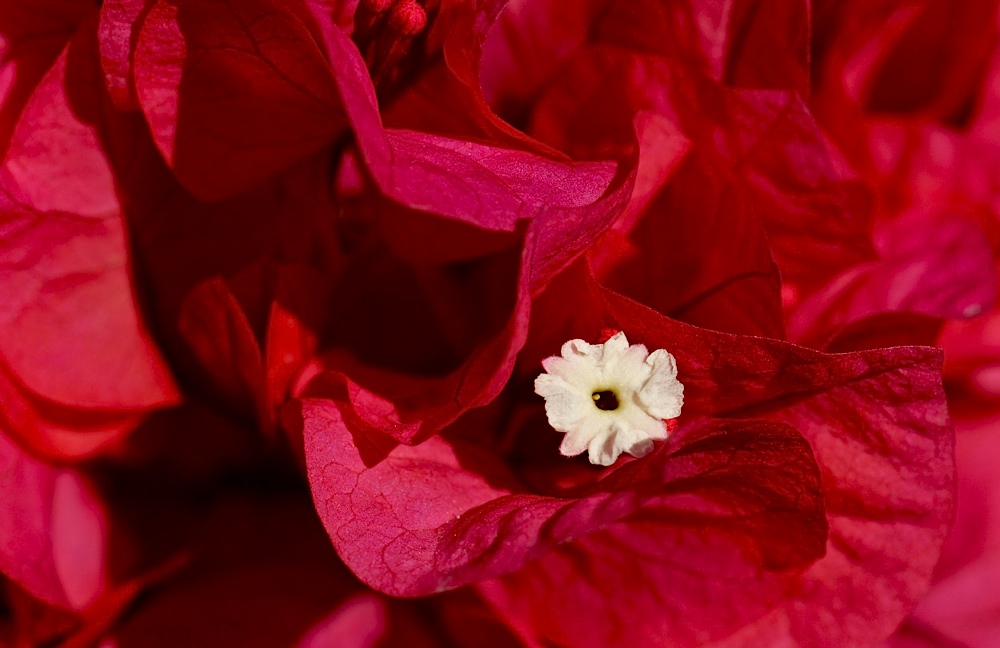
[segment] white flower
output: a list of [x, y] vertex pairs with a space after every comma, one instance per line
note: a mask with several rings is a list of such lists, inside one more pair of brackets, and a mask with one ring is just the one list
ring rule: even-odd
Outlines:
[[671, 354], [661, 348], [649, 354], [644, 344], [630, 345], [623, 333], [619, 332], [602, 344], [592, 345], [576, 338], [562, 345], [561, 356], [548, 357], [542, 363], [545, 371], [535, 379], [535, 392], [545, 398], [546, 417], [553, 428], [566, 434], [560, 447], [561, 455], [572, 457], [587, 451], [591, 463], [606, 466], [613, 464], [623, 451], [640, 458], [653, 450], [653, 441], [667, 439], [667, 430], [664, 420], [679, 417], [683, 401], [683, 386], [677, 379], [676, 361]]

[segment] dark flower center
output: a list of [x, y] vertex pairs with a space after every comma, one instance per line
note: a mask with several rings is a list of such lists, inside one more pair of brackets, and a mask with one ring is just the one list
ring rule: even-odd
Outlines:
[[593, 392], [592, 397], [597, 408], [604, 411], [609, 411], [616, 410], [619, 406], [619, 402], [615, 393], [609, 390]]

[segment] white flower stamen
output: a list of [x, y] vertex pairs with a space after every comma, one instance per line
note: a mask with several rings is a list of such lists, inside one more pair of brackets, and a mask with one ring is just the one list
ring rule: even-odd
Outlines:
[[621, 331], [602, 344], [591, 345], [577, 338], [562, 345], [561, 356], [548, 357], [542, 363], [545, 371], [535, 379], [535, 392], [545, 398], [546, 417], [553, 428], [566, 434], [559, 449], [562, 456], [573, 457], [587, 451], [590, 463], [609, 467], [624, 452], [636, 457], [643, 457], [653, 450], [653, 441], [667, 439], [667, 427], [663, 420], [679, 417], [683, 401], [683, 386], [677, 379], [677, 370], [674, 356], [662, 349], [649, 353], [643, 344], [630, 345]]

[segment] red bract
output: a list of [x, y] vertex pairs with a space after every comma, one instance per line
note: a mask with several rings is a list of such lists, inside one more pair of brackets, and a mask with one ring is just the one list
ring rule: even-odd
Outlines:
[[[937, 318], [964, 318], [986, 313], [980, 320], [947, 322], [941, 342], [946, 352], [951, 404], [957, 416], [957, 517], [929, 594], [892, 639], [893, 646], [953, 645], [995, 646], [997, 602], [985, 580], [991, 578], [993, 532], [986, 521], [992, 514], [994, 484], [979, 462], [994, 460], [1000, 450], [996, 439], [993, 325], [995, 282], [981, 280], [959, 289], [966, 278], [976, 276], [972, 264], [993, 268], [996, 251], [996, 203], [989, 179], [996, 169], [997, 139], [995, 135], [997, 14], [996, 2], [970, 2], [958, 7], [939, 2], [919, 2], [904, 8], [882, 3], [858, 13], [849, 5], [820, 9], [827, 19], [817, 46], [818, 91], [813, 98], [816, 112], [853, 163], [879, 191], [884, 250], [888, 252], [882, 264], [843, 278], [840, 305], [831, 306], [827, 314], [878, 305], [892, 309], [899, 306]], [[902, 337], [882, 327], [882, 340], [898, 340]], [[915, 248], [912, 244], [927, 235], [935, 242]], [[873, 280], [892, 289], [872, 292]], [[888, 248], [906, 252], [902, 258]]]
[[730, 14], [729, 43], [726, 52], [726, 79], [731, 84], [743, 87], [795, 89], [802, 98], [808, 96], [810, 91], [810, 40], [812, 3], [802, 0], [781, 0], [765, 6], [758, 0], [742, 0], [734, 3]]
[[83, 31], [56, 61], [29, 99], [13, 132], [0, 176], [0, 212], [6, 232], [2, 249], [3, 269], [0, 280], [5, 297], [0, 318], [0, 351], [3, 412], [10, 433], [37, 452], [60, 458], [91, 454], [131, 426], [145, 412], [172, 402], [178, 397], [167, 369], [139, 318], [130, 281], [125, 238], [112, 173], [100, 147], [95, 124], [101, 99], [93, 72], [93, 40]]
[[[255, 495], [222, 488], [207, 502], [180, 491], [167, 500], [162, 493], [136, 491], [136, 473], [122, 476], [134, 491], [121, 490], [114, 503], [136, 538], [140, 555], [147, 560], [160, 548], [182, 546], [183, 569], [176, 569], [147, 590], [144, 603], [119, 622], [109, 634], [120, 646], [211, 646], [235, 640], [246, 646], [295, 646], [321, 648], [345, 645], [370, 646], [433, 646], [486, 629], [498, 646], [510, 637], [503, 627], [485, 618], [483, 602], [471, 591], [462, 590], [423, 605], [391, 599], [366, 589], [345, 568], [333, 552], [309, 502], [296, 491], [278, 487]], [[156, 504], [156, 514], [145, 507]]]
[[[410, 443], [426, 438], [467, 410], [493, 400], [507, 379], [525, 335], [531, 295], [542, 290], [552, 276], [584, 251], [586, 244], [610, 226], [633, 185], [634, 174], [611, 163], [575, 163], [550, 161], [537, 155], [400, 130], [386, 129], [381, 125], [372, 89], [354, 45], [337, 28], [323, 32], [365, 164], [381, 193], [407, 208], [431, 213], [432, 217], [409, 215], [412, 239], [403, 243], [392, 233], [386, 237], [394, 253], [419, 257], [418, 267], [406, 274], [417, 278], [432, 313], [450, 335], [449, 346], [462, 348], [457, 366], [440, 366], [446, 355], [438, 352], [432, 361], [443, 377], [414, 376], [412, 369], [439, 333], [411, 329], [401, 340], [387, 342], [386, 324], [367, 320], [364, 313], [372, 299], [365, 288], [363, 300], [356, 300], [354, 286], [371, 280], [349, 273], [342, 296], [363, 329], [347, 328], [362, 343], [371, 336], [378, 356], [359, 366], [347, 357], [330, 356], [325, 363], [331, 369], [324, 392], [350, 404], [349, 425], [378, 446], [392, 440]], [[443, 235], [453, 237], [464, 248], [485, 246], [490, 255], [437, 268], [426, 267], [427, 261], [451, 261], [455, 251], [439, 248], [446, 258], [420, 251], [421, 243]], [[482, 285], [490, 285], [494, 303], [476, 310], [488, 318], [469, 318], [455, 309], [455, 296], [468, 305]], [[373, 200], [347, 187], [341, 194], [347, 204], [365, 215]], [[387, 228], [397, 228], [404, 219], [400, 207], [375, 198], [376, 209], [391, 215]], [[393, 262], [379, 260], [377, 269], [363, 261], [367, 273], [392, 272]], [[401, 284], [390, 275], [375, 275], [383, 285]], [[376, 369], [377, 364], [397, 369], [393, 374]], [[410, 301], [400, 296], [391, 309]]]
[[0, 503], [0, 568], [35, 596], [61, 608], [80, 610], [94, 601], [104, 587], [105, 570], [104, 561], [107, 526], [104, 511], [85, 480], [73, 470], [53, 468], [23, 453], [13, 442], [0, 436], [0, 453], [3, 499]]
[[[548, 353], [563, 339], [595, 336], [608, 325], [677, 355], [689, 419], [655, 454], [612, 471], [594, 484], [567, 491], [519, 480], [514, 473], [546, 458], [544, 454], [512, 458], [466, 445], [501, 433], [472, 427], [462, 440], [433, 440], [412, 449], [398, 449], [368, 468], [334, 404], [307, 400], [303, 405], [307, 462], [318, 508], [343, 559], [368, 583], [395, 594], [422, 594], [509, 572], [484, 593], [536, 639], [575, 645], [666, 642], [684, 645], [741, 631], [740, 640], [755, 645], [784, 636], [805, 643], [840, 645], [875, 633], [888, 634], [922, 590], [947, 527], [951, 478], [939, 468], [950, 463], [951, 441], [936, 371], [939, 355], [920, 348], [846, 356], [826, 356], [781, 343], [715, 334], [675, 323], [618, 296], [586, 285], [575, 271], [552, 287], [543, 300], [537, 344]], [[867, 614], [848, 627], [823, 620], [830, 598], [865, 595]], [[530, 447], [539, 448], [538, 402], [515, 400], [506, 406], [524, 410], [505, 434], [525, 437]], [[823, 554], [824, 525], [820, 501], [826, 501], [831, 537], [824, 559], [801, 571]], [[824, 482], [819, 484], [811, 455], [795, 427], [813, 444]], [[920, 552], [897, 551], [900, 533]], [[877, 410], [866, 410], [865, 398], [878, 392]], [[916, 516], [908, 523], [895, 514], [901, 506]], [[900, 580], [897, 570], [905, 564], [908, 576]], [[711, 418], [699, 424], [698, 412]]]
[[[688, 241], [679, 237], [680, 254], [697, 255], [710, 263], [694, 269], [705, 273], [671, 293], [668, 289], [652, 298], [674, 315], [682, 307], [738, 313], [741, 305], [728, 303], [736, 293], [748, 301], [770, 302], [772, 313], [755, 312], [753, 329], [744, 324], [735, 331], [781, 335], [773, 258], [790, 288], [809, 290], [847, 266], [871, 258], [866, 195], [863, 187], [836, 166], [815, 123], [795, 95], [785, 91], [731, 90], [719, 85], [725, 28], [712, 26], [727, 19], [728, 11], [700, 3], [678, 3], [677, 17], [651, 3], [639, 3], [624, 11], [592, 10], [581, 27], [551, 35], [534, 24], [545, 11], [573, 13], [569, 6], [554, 0], [505, 11], [486, 44], [482, 81], [496, 107], [542, 141], [575, 156], [592, 159], [618, 154], [632, 146], [629, 136], [638, 113], [652, 113], [689, 143], [682, 150], [691, 157], [686, 168], [662, 164], [663, 145], [640, 147], [640, 180], [645, 166], [656, 169], [656, 183], [640, 183], [642, 205], [627, 211], [621, 229], [630, 230], [643, 212], [662, 213], [666, 206], [711, 214], [714, 200], [725, 200], [740, 216], [738, 225], [721, 231], [697, 220], [680, 225], [688, 235], [701, 226], [705, 233]], [[713, 237], [732, 233], [734, 247], [742, 240], [760, 241], [733, 253], [712, 246]], [[691, 268], [673, 251], [664, 251], [660, 272], [676, 267], [690, 276]], [[516, 55], [544, 61], [533, 74], [524, 75]], [[650, 202], [662, 185], [673, 186], [674, 196], [661, 194], [659, 202]], [[710, 304], [700, 304], [698, 294], [715, 291]], [[656, 240], [636, 234], [639, 245], [650, 245]], [[686, 177], [671, 178], [671, 169], [679, 167]], [[688, 22], [681, 18], [688, 10], [699, 17]], [[713, 189], [699, 193], [693, 186], [703, 184]], [[661, 214], [656, 222], [670, 223], [670, 217]], [[672, 153], [680, 147], [675, 143], [666, 148]], [[690, 44], [675, 51], [672, 44]]]
[[644, 210], [646, 214], [629, 230], [625, 227], [617, 228], [592, 250], [591, 259], [610, 286], [664, 313], [692, 323], [718, 328], [729, 332], [784, 337], [779, 272], [760, 219], [747, 192], [725, 167], [692, 150]]
[[[993, 275], [993, 254], [981, 228], [971, 221], [958, 218], [904, 217], [881, 228], [876, 234], [882, 259], [855, 266], [800, 303], [790, 317], [791, 338], [822, 349], [852, 327], [859, 328], [873, 325], [861, 320], [887, 313], [907, 313], [923, 315], [929, 318], [959, 318], [977, 315], [993, 303], [997, 289]], [[924, 338], [912, 337], [914, 343], [933, 343], [935, 335]], [[900, 330], [900, 340], [905, 342], [907, 335]], [[922, 327], [910, 332], [918, 335]]]
[[949, 641], [984, 647], [996, 645], [997, 620], [995, 612], [1000, 605], [995, 584], [1000, 568], [1000, 542], [995, 515], [1000, 505], [1000, 488], [993, 469], [997, 450], [997, 418], [995, 412], [981, 417], [956, 420], [958, 480], [956, 520], [935, 575], [932, 588], [894, 638], [893, 646], [947, 645]]
[[59, 0], [43, 4], [30, 1], [12, 0], [0, 8], [0, 34], [4, 35], [0, 46], [0, 86], [3, 90], [2, 106], [0, 110], [0, 151], [5, 150], [17, 119], [25, 104], [39, 82], [65, 47], [83, 20], [93, 13], [93, 5], [86, 0]]
[[[932, 342], [942, 322], [992, 304], [994, 235], [952, 199], [956, 188], [989, 196], [988, 174], [956, 173], [940, 152], [980, 150], [952, 132], [920, 130], [927, 119], [967, 122], [976, 142], [991, 126], [960, 111], [981, 84], [985, 1], [952, 14], [941, 1], [856, 6], [857, 18], [824, 2], [537, 0], [108, 0], [0, 9], [0, 84], [13, 81], [0, 106], [0, 524], [0, 637], [12, 644], [297, 646], [844, 646], [880, 644], [912, 612], [931, 580], [964, 573], [960, 561], [935, 567], [953, 510], [953, 446], [937, 350], [908, 344]], [[531, 382], [569, 339], [603, 343], [616, 334], [675, 357], [685, 402], [649, 454], [601, 468], [565, 455]], [[943, 53], [958, 43], [938, 22], [970, 30], [970, 42], [933, 69], [941, 91], [899, 72], [917, 43]], [[907, 621], [905, 637], [948, 625], [939, 594]], [[992, 361], [976, 347], [968, 355], [962, 384], [987, 384]], [[893, 143], [886, 115], [916, 115]], [[961, 529], [975, 527], [969, 504], [959, 509]], [[875, 62], [856, 59], [871, 38]]]
[[531, 286], [537, 292], [551, 276], [583, 250], [583, 245], [609, 226], [615, 213], [627, 197], [634, 180], [631, 168], [619, 169], [613, 162], [593, 163], [552, 162], [536, 155], [396, 129], [382, 129], [373, 90], [363, 71], [362, 62], [352, 44], [340, 30], [328, 29], [323, 33], [349, 112], [367, 168], [384, 195], [409, 207], [474, 225], [482, 229], [512, 232], [518, 221], [529, 221], [529, 232], [537, 236], [539, 248], [532, 253]]
[[152, 287], [148, 310], [181, 375], [270, 430], [274, 421], [274, 407], [284, 399], [293, 374], [316, 348], [318, 331], [326, 321], [332, 279], [340, 275], [342, 263], [336, 243], [321, 228], [318, 221], [334, 212], [319, 186], [326, 168], [321, 164], [304, 163], [247, 194], [215, 204], [203, 203], [182, 188], [169, 174], [147, 141], [136, 146], [130, 141], [142, 132], [134, 118], [120, 125], [117, 135], [129, 156], [123, 159], [123, 193], [129, 206], [129, 224], [140, 256], [136, 270]]
[[[314, 531], [314, 523], [300, 499], [278, 497], [253, 499], [232, 497], [213, 503], [210, 516], [196, 516], [192, 526], [195, 533], [187, 549], [190, 565], [184, 573], [165, 582], [136, 615], [132, 615], [114, 634], [118, 646], [209, 646], [233, 640], [244, 646], [291, 646], [322, 616], [352, 593], [357, 586]], [[154, 528], [167, 525], [162, 521], [152, 521]], [[281, 597], [272, 596], [275, 591], [283, 592]], [[185, 623], [172, 623], [182, 617]]]
[[53, 467], [27, 454], [4, 436], [0, 436], [0, 512], [0, 569], [12, 580], [0, 582], [4, 586], [1, 595], [6, 613], [0, 621], [0, 635], [8, 646], [31, 646], [66, 640], [68, 646], [89, 645], [106, 634], [139, 594], [177, 569], [178, 561], [169, 562], [138, 572], [129, 563], [129, 539], [114, 520], [111, 509], [90, 476], [78, 469]]
[[[227, 197], [247, 188], [297, 159], [329, 144], [344, 126], [341, 104], [328, 64], [316, 40], [315, 27], [304, 4], [265, 0], [250, 2], [156, 2], [149, 8], [138, 30], [133, 58], [136, 93], [158, 147], [182, 183], [196, 195], [208, 199]], [[131, 38], [131, 32], [106, 34], [112, 39]]]

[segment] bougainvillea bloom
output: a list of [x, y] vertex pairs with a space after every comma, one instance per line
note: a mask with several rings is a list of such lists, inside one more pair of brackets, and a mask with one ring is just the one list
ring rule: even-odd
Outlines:
[[591, 463], [609, 467], [624, 451], [638, 459], [653, 451], [653, 441], [663, 441], [668, 435], [664, 420], [679, 417], [683, 401], [683, 387], [677, 379], [676, 360], [665, 350], [659, 349], [650, 354], [643, 344], [629, 345], [624, 333], [618, 332], [602, 344], [591, 345], [581, 340], [571, 340], [562, 345], [561, 356], [548, 357], [542, 363], [546, 371], [535, 380], [535, 392], [546, 399], [546, 415], [553, 428], [566, 434], [559, 452], [570, 458], [587, 451]]
[[[985, 618], [995, 601], [968, 584], [996, 555], [990, 503], [974, 499], [988, 472], [968, 455], [990, 456], [994, 414], [963, 411], [959, 477], [945, 387], [997, 404], [995, 349], [954, 339], [989, 326], [964, 319], [993, 312], [998, 254], [996, 109], [1000, 102], [996, 0], [891, 2], [652, 0], [0, 0], [0, 645], [136, 647], [609, 646], [716, 648], [877, 646], [947, 634], [976, 645], [992, 628], [961, 629], [959, 602]], [[954, 513], [956, 482], [961, 500], [945, 560], [938, 562]], [[937, 335], [952, 349], [945, 383]]]

